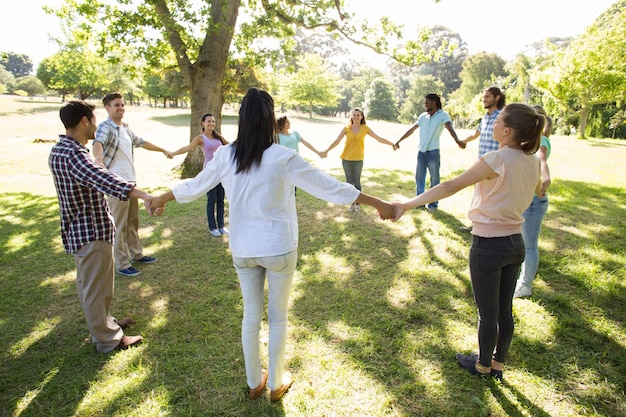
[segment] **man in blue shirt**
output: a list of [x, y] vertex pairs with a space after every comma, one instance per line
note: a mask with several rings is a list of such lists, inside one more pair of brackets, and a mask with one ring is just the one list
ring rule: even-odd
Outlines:
[[[400, 142], [411, 135], [420, 126], [420, 136], [419, 149], [417, 157], [416, 180], [416, 195], [419, 195], [425, 191], [426, 170], [429, 170], [431, 188], [440, 183], [440, 137], [444, 127], [448, 130], [455, 141], [460, 148], [465, 148], [465, 143], [459, 140], [452, 126], [451, 119], [448, 113], [442, 110], [441, 98], [436, 94], [432, 93], [425, 96], [424, 106], [426, 111], [419, 116], [416, 122], [395, 144], [399, 147]], [[428, 211], [435, 212], [438, 206], [438, 201], [428, 204]]]

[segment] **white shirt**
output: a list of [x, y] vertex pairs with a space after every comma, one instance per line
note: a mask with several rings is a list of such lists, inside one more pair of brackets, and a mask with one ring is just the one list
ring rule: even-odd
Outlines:
[[197, 199], [221, 182], [229, 203], [230, 248], [233, 256], [247, 258], [281, 255], [295, 250], [298, 245], [298, 225], [296, 209], [294, 187], [297, 187], [318, 198], [338, 204], [350, 204], [358, 198], [360, 191], [350, 184], [341, 182], [322, 171], [312, 166], [293, 150], [274, 144], [265, 150], [259, 167], [253, 167], [249, 172], [236, 174], [236, 165], [232, 158], [232, 145], [221, 146], [215, 153], [214, 157], [195, 178], [184, 181], [172, 189], [176, 201], [183, 203]]
[[133, 145], [129, 134], [125, 126], [119, 126], [119, 146], [117, 151], [108, 170], [116, 174], [128, 182], [136, 182], [136, 175], [133, 160]]

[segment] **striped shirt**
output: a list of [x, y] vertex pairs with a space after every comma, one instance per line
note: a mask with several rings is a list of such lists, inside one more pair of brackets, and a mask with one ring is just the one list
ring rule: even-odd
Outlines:
[[133, 189], [134, 185], [125, 181], [116, 175], [102, 168], [95, 164], [87, 148], [72, 138], [61, 134], [59, 141], [52, 149], [49, 158], [49, 165], [53, 178], [58, 197], [61, 222], [61, 235], [64, 248], [68, 253], [75, 253], [82, 247], [90, 242], [99, 240], [113, 243], [115, 228], [110, 210], [103, 194], [111, 195], [124, 200], [128, 200], [128, 193]]
[[499, 148], [499, 144], [493, 137], [493, 130], [495, 122], [497, 118], [501, 111], [500, 109], [496, 109], [492, 114], [486, 113], [482, 119], [478, 130], [480, 131], [479, 144], [478, 157], [480, 158], [488, 152], [493, 151], [497, 151]]

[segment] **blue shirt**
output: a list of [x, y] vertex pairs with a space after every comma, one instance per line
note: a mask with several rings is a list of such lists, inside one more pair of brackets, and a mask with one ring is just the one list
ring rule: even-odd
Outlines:
[[497, 151], [499, 148], [499, 144], [493, 137], [493, 131], [494, 125], [498, 115], [500, 114], [501, 110], [497, 109], [491, 114], [487, 113], [482, 119], [480, 125], [478, 129], [480, 133], [479, 141], [479, 145], [478, 156], [479, 158], [488, 152], [493, 151]]
[[419, 152], [424, 152], [439, 149], [440, 145], [440, 137], [446, 123], [451, 122], [451, 119], [448, 113], [440, 109], [431, 116], [427, 111], [421, 114], [415, 124], [415, 125], [420, 127], [420, 135]]

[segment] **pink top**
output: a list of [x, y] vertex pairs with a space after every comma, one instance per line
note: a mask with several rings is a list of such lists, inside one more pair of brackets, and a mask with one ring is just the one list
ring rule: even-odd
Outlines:
[[214, 153], [223, 143], [218, 139], [212, 138], [208, 138], [206, 135], [202, 134], [201, 135], [203, 139], [202, 149], [205, 159], [204, 166], [213, 159]]
[[498, 175], [495, 179], [481, 181], [476, 184], [473, 199], [468, 212], [468, 217], [472, 222], [472, 234], [483, 237], [502, 237], [520, 233], [523, 220], [522, 214], [531, 203], [536, 187], [540, 179], [540, 170], [539, 159], [534, 155], [524, 154], [525, 151], [504, 147], [496, 151], [488, 152], [481, 159]]

